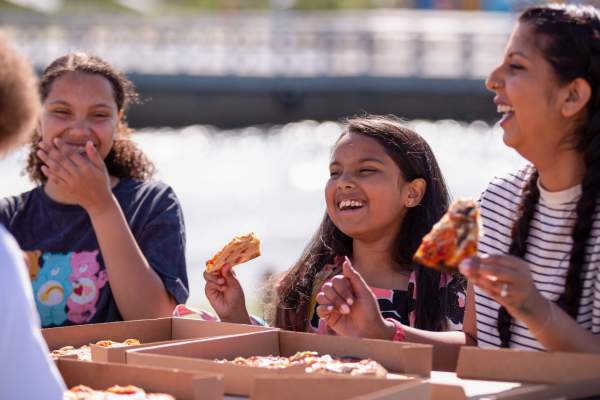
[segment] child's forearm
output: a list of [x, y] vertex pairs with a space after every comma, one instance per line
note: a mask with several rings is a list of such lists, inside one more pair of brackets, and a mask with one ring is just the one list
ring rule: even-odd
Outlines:
[[133, 236], [117, 200], [112, 196], [111, 201], [101, 209], [88, 210], [89, 215], [96, 235], [105, 264], [111, 289], [120, 312], [124, 319], [133, 319], [152, 318], [170, 316], [176, 304], [175, 300], [167, 292], [162, 281], [156, 272], [151, 268]]

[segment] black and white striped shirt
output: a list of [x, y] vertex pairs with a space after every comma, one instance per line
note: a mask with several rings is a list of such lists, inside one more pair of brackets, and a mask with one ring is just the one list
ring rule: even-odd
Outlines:
[[[572, 244], [571, 234], [576, 218], [576, 204], [581, 195], [581, 185], [559, 192], [547, 192], [538, 183], [540, 196], [530, 228], [525, 259], [529, 263], [535, 285], [545, 298], [556, 301], [563, 292], [569, 263]], [[480, 243], [480, 253], [485, 254], [507, 254], [511, 241], [511, 232], [522, 197], [522, 192], [533, 170], [531, 165], [514, 174], [493, 180], [483, 194], [480, 202], [483, 225], [483, 236]], [[596, 211], [592, 230], [586, 246], [586, 263], [584, 269], [583, 288], [577, 322], [594, 334], [600, 334], [600, 211]], [[480, 289], [475, 287], [478, 343], [480, 347], [499, 347], [501, 342], [497, 328], [498, 304]], [[511, 348], [530, 350], [544, 350], [543, 345], [537, 341], [522, 322], [513, 318], [511, 329]]]

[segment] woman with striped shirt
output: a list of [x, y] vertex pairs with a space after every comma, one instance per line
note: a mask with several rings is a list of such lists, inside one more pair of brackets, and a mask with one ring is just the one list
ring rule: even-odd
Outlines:
[[517, 151], [532, 164], [512, 175], [494, 180], [482, 195], [481, 204], [484, 232], [480, 248], [482, 256], [462, 263], [460, 270], [475, 285], [476, 337], [479, 346], [545, 350], [600, 352], [600, 209], [597, 205], [600, 192], [600, 12], [591, 6], [551, 5], [531, 8], [522, 13], [509, 41], [504, 60], [490, 75], [485, 85], [497, 95], [494, 100], [503, 116], [500, 122], [505, 144]]
[[[485, 85], [497, 94], [494, 100], [502, 117], [500, 124], [504, 131], [503, 140], [531, 163], [525, 169], [506, 177], [495, 179], [483, 194], [480, 202], [484, 229], [479, 256], [463, 261], [459, 269], [469, 280], [462, 332], [431, 332], [405, 325], [401, 326], [403, 332], [394, 336], [408, 341], [434, 344], [441, 358], [452, 361], [459, 345], [478, 345], [482, 347], [507, 347], [534, 350], [600, 352], [600, 207], [596, 207], [600, 196], [600, 12], [591, 6], [547, 5], [528, 9], [522, 13], [509, 41], [503, 62], [491, 73]], [[354, 302], [359, 302], [365, 283], [350, 276], [349, 281], [354, 290]], [[376, 303], [364, 294], [363, 313], [372, 314], [377, 311]], [[343, 297], [321, 301], [321, 307], [344, 302]], [[350, 314], [361, 312], [352, 308]]]

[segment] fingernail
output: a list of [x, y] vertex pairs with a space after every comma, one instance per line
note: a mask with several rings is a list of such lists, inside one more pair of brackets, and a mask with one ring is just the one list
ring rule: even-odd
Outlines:
[[61, 139], [55, 138], [54, 137], [53, 142], [55, 145], [59, 145], [61, 143], [60, 140]]
[[348, 314], [350, 313], [350, 309], [348, 305], [344, 304], [340, 307], [340, 310], [343, 315], [344, 314]]
[[333, 311], [334, 307], [332, 305], [328, 305], [326, 308], [327, 311]]
[[348, 256], [345, 256], [344, 258], [345, 262], [349, 263], [348, 264], [352, 265], [350, 260], [349, 260]]
[[352, 305], [354, 301], [353, 302], [353, 298], [347, 298], [346, 301], [348, 305]]

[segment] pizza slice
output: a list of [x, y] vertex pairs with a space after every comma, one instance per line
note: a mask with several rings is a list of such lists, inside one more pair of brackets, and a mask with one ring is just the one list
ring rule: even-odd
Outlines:
[[167, 394], [157, 393], [147, 393], [142, 389], [133, 385], [123, 386], [116, 385], [105, 390], [106, 391], [96, 390], [83, 385], [79, 385], [73, 387], [65, 393], [64, 398], [66, 400], [107, 400], [116, 399], [157, 400], [176, 400], [173, 396]]
[[219, 270], [226, 264], [233, 266], [246, 262], [260, 256], [260, 240], [253, 232], [248, 234], [240, 236], [237, 236], [226, 245], [210, 259], [206, 263], [206, 272], [214, 272]]
[[[53, 350], [51, 353], [52, 358], [56, 360], [57, 359], [62, 357], [73, 358], [86, 361], [91, 361], [91, 349], [89, 345], [84, 345], [77, 348], [73, 346], [65, 346], [59, 349]], [[122, 342], [115, 342], [111, 340], [101, 340], [94, 343], [98, 346], [105, 347], [122, 347], [140, 345], [140, 340], [132, 338], [126, 340]]]
[[441, 219], [423, 239], [414, 257], [415, 261], [421, 264], [441, 271], [452, 272], [458, 271], [458, 264], [464, 259], [476, 254], [478, 245], [480, 228], [480, 213], [477, 203], [471, 199], [459, 199], [450, 206], [447, 212]]

